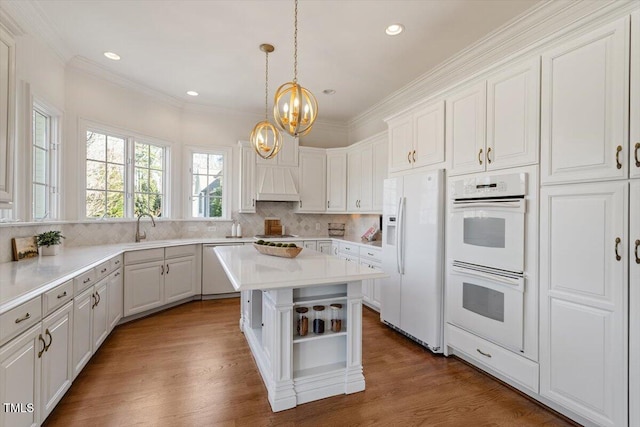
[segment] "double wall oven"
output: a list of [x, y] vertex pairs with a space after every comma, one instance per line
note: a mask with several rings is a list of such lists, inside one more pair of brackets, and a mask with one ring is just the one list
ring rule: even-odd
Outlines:
[[526, 280], [525, 275], [525, 247], [527, 202], [526, 197], [527, 173], [502, 174], [461, 179], [451, 182], [449, 254], [450, 252], [447, 302], [448, 322], [482, 337], [515, 351], [524, 351], [524, 317]]

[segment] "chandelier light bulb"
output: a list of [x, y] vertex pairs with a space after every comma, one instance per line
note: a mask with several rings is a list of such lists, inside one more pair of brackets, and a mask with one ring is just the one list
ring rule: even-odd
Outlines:
[[274, 51], [274, 46], [267, 44], [262, 44], [259, 49], [265, 53], [265, 119], [254, 126], [250, 136], [250, 141], [256, 153], [263, 159], [269, 159], [275, 157], [279, 151], [282, 145], [282, 136], [280, 132], [268, 119], [268, 54]]

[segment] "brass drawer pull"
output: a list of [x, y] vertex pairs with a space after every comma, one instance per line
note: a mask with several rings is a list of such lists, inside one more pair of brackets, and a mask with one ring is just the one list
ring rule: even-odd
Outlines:
[[118, 277], [120, 274], [120, 272], [116, 272], [116, 275], [115, 273], [114, 277]]
[[60, 299], [67, 296], [67, 292], [65, 290], [63, 293], [58, 295], [57, 298], [58, 299]]
[[83, 284], [85, 284], [91, 281], [91, 280], [90, 276], [89, 278], [86, 278], [83, 282]]
[[617, 169], [621, 169], [622, 168], [622, 164], [619, 159], [620, 153], [622, 150], [622, 146], [620, 145], [618, 145], [616, 149], [616, 161]]
[[615, 250], [616, 260], [619, 261], [623, 258], [619, 255], [618, 249], [621, 242], [621, 238], [617, 237], [615, 240]]
[[105, 273], [107, 270], [107, 268], [105, 268], [101, 270], [101, 274]]
[[640, 243], [640, 239], [639, 239], [635, 241], [635, 248], [634, 253], [635, 251], [635, 262], [638, 264], [640, 264], [640, 259], [638, 249], [639, 251]]
[[97, 304], [96, 300], [97, 301], [96, 295], [94, 292], [91, 296], [91, 297], [93, 301], [92, 306], [91, 304], [91, 309], [95, 308], [95, 307]]
[[161, 265], [161, 275], [164, 275], [164, 265]]
[[168, 263], [166, 266], [166, 274], [169, 274], [170, 266]]
[[481, 156], [482, 156], [483, 151], [482, 147], [479, 151], [478, 158], [479, 164], [482, 165], [483, 163]]
[[479, 349], [476, 349], [478, 353], [479, 353], [484, 356], [490, 358], [492, 357], [491, 354], [487, 353], [484, 352]]
[[16, 319], [15, 322], [17, 324], [30, 318], [30, 313], [27, 312], [26, 315], [21, 318]]
[[114, 264], [117, 265], [121, 264], [120, 263], [120, 260], [116, 260]]

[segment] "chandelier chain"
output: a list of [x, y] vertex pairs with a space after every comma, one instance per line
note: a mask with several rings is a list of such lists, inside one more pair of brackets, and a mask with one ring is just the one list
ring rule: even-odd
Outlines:
[[297, 57], [298, 43], [297, 39], [298, 27], [298, 22], [297, 18], [298, 14], [298, 0], [295, 0], [294, 17], [294, 77], [293, 82], [296, 83], [297, 81]]
[[268, 119], [268, 76], [269, 78], [268, 72], [269, 66], [268, 57], [269, 53], [267, 50], [265, 53], [266, 58], [265, 63], [265, 121], [269, 120]]

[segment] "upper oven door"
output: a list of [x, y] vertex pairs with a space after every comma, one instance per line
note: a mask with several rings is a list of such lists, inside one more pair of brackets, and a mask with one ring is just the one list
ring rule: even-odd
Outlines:
[[451, 245], [451, 253], [453, 260], [515, 272], [524, 272], [524, 248], [526, 200], [522, 199], [497, 199], [495, 200], [476, 200], [452, 201], [450, 220], [451, 220], [451, 235], [449, 241]]

